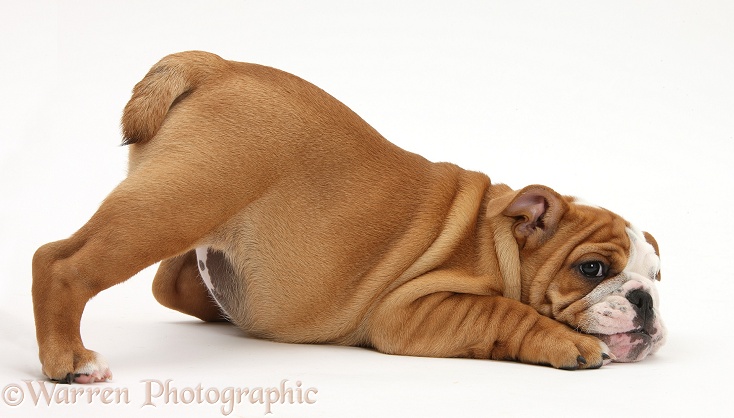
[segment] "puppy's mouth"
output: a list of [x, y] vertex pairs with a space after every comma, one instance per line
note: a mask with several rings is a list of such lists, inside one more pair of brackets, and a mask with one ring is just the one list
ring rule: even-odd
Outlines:
[[609, 348], [612, 354], [616, 357], [614, 361], [619, 362], [635, 362], [644, 359], [652, 350], [654, 341], [652, 336], [647, 332], [643, 330], [634, 330], [632, 331], [607, 335], [601, 334], [593, 334], [598, 338], [604, 342]]

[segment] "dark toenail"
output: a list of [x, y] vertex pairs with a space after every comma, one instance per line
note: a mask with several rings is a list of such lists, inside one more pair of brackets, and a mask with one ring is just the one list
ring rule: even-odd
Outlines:
[[53, 381], [64, 384], [71, 384], [73, 381], [75, 377], [76, 376], [72, 373], [68, 373], [63, 379], [50, 379]]

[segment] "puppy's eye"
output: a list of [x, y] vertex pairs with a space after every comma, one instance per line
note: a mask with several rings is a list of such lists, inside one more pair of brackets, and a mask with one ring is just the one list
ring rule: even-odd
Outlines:
[[597, 279], [604, 278], [606, 275], [607, 268], [605, 264], [601, 262], [597, 261], [591, 261], [580, 264], [578, 267], [580, 273], [587, 278], [593, 279]]

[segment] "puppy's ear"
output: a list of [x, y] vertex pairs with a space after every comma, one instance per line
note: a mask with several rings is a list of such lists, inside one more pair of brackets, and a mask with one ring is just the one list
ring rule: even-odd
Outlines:
[[[653, 247], [657, 256], [660, 257], [660, 252], [658, 244], [655, 238], [650, 233], [643, 231], [643, 235], [646, 241], [653, 246]], [[655, 278], [659, 281], [661, 280], [661, 275], [659, 270]]]
[[513, 200], [507, 205], [502, 214], [515, 219], [512, 229], [513, 233], [521, 248], [527, 245], [537, 245], [542, 243], [554, 233], [562, 216], [568, 209], [568, 204], [563, 197], [553, 190], [545, 186], [539, 185], [531, 185], [517, 192]]

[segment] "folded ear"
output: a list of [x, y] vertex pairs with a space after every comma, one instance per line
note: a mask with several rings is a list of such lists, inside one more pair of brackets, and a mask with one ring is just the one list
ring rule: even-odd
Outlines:
[[514, 218], [513, 233], [521, 248], [529, 244], [539, 245], [554, 233], [562, 216], [568, 209], [568, 205], [561, 195], [546, 186], [538, 185], [530, 185], [519, 191], [503, 211], [502, 215]]
[[[643, 231], [643, 235], [646, 241], [653, 246], [654, 249], [657, 256], [660, 257], [660, 252], [658, 244], [655, 238], [650, 233]], [[661, 275], [659, 270], [655, 278], [659, 281], [661, 280]]]

